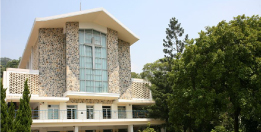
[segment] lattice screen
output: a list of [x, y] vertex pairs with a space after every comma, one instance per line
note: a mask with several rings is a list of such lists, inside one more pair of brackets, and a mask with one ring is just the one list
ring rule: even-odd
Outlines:
[[148, 87], [149, 83], [141, 82], [132, 82], [132, 88], [133, 98], [144, 99], [150, 99], [150, 91]]
[[38, 83], [39, 75], [35, 74], [31, 74], [15, 73], [10, 73], [9, 76], [9, 93], [12, 94], [22, 94], [24, 90], [24, 83], [27, 78], [28, 78], [28, 84], [30, 92], [30, 94], [38, 94], [39, 92], [39, 87], [38, 89], [39, 81]]

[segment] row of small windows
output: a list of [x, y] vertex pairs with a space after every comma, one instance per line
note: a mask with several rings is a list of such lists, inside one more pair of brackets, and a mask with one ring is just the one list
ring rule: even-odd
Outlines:
[[[84, 110], [80, 110], [82, 111], [77, 110], [77, 105], [67, 105], [67, 112], [66, 110], [67, 115], [67, 119], [77, 119], [78, 115], [76, 114], [80, 113], [83, 114], [83, 112], [86, 112], [86, 119], [94, 119], [94, 113], [97, 112], [98, 112], [98, 116], [102, 116], [103, 119], [111, 119], [111, 106], [102, 106], [102, 111], [95, 111], [93, 107], [88, 105], [86, 107], [86, 111]], [[59, 109], [59, 105], [49, 105], [48, 108], [48, 119], [59, 119], [59, 115], [60, 111]], [[126, 107], [124, 106], [118, 106], [118, 118], [126, 118]], [[61, 112], [63, 112], [62, 110]]]

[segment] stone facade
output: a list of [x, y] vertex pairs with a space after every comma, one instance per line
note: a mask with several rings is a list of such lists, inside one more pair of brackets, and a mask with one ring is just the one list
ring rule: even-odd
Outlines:
[[107, 65], [108, 75], [108, 92], [111, 93], [120, 93], [119, 80], [119, 69], [118, 52], [118, 32], [114, 30], [108, 28], [107, 33], [107, 61], [108, 67]]
[[33, 61], [32, 66], [33, 64], [32, 69], [34, 70], [38, 70], [39, 66], [39, 47], [38, 40], [33, 48], [33, 59], [32, 63]]
[[[79, 22], [67, 22], [64, 29], [65, 35], [62, 28], [43, 28], [39, 30], [39, 37], [37, 42], [33, 48], [33, 70], [39, 70], [39, 92], [40, 96], [47, 96], [62, 97], [66, 91], [72, 91], [79, 92], [80, 88], [79, 67], [79, 37], [78, 33], [79, 29]], [[150, 98], [150, 92], [148, 88], [144, 84], [136, 83], [132, 83], [131, 78], [131, 67], [130, 48], [130, 44], [122, 40], [118, 39], [118, 32], [112, 29], [107, 28], [107, 59], [108, 81], [108, 93], [116, 93], [120, 94], [120, 99], [124, 99], [141, 98], [146, 99]], [[82, 99], [80, 100], [70, 100], [69, 103], [78, 103], [82, 102], [91, 103], [109, 103], [105, 100], [86, 100]]]
[[118, 51], [119, 69], [119, 81], [120, 91], [121, 97], [119, 98], [126, 99], [131, 99], [132, 95], [131, 84], [131, 67], [130, 50], [130, 45], [129, 43], [119, 39], [118, 42]]
[[66, 25], [65, 34], [66, 32], [66, 91], [79, 91], [80, 89], [79, 73], [80, 75], [79, 68], [79, 36], [78, 38], [79, 23], [77, 22], [67, 22]]
[[114, 100], [105, 100], [91, 99], [71, 99], [66, 103], [83, 103], [94, 104], [98, 103], [107, 104], [112, 104]]
[[40, 96], [62, 97], [64, 92], [65, 92], [65, 85], [66, 87], [65, 78], [66, 74], [65, 73], [65, 43], [64, 38], [65, 40], [65, 36], [63, 33], [63, 29], [61, 28], [43, 28], [39, 29], [39, 36], [38, 40], [39, 52], [39, 82]]

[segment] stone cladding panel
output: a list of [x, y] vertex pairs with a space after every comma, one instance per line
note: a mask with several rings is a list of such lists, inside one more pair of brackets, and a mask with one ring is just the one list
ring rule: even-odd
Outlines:
[[119, 68], [119, 78], [120, 94], [121, 94], [120, 98], [123, 99], [131, 99], [132, 97], [132, 92], [131, 87], [132, 89], [131, 74], [131, 67], [130, 50], [130, 45], [129, 43], [119, 39], [118, 42], [118, 50]]
[[80, 89], [79, 73], [80, 75], [79, 68], [79, 43], [78, 45], [79, 40], [78, 33], [79, 27], [79, 23], [77, 22], [67, 22], [66, 25], [66, 91], [77, 91], [77, 93]]
[[133, 98], [144, 99], [150, 99], [150, 90], [148, 86], [151, 84], [148, 82], [132, 82], [132, 91], [133, 95], [132, 93]]
[[9, 73], [9, 93], [12, 94], [22, 94], [24, 90], [24, 84], [27, 78], [28, 80], [28, 85], [30, 93], [31, 94], [39, 95], [37, 94], [39, 94], [39, 90], [38, 86], [39, 84], [38, 79], [39, 81], [39, 75], [35, 74], [31, 74], [17, 73]]
[[118, 52], [118, 32], [114, 30], [108, 28], [107, 31], [107, 55], [108, 73], [108, 89], [109, 93], [120, 93], [119, 80], [119, 69]]
[[40, 28], [39, 31], [38, 46], [39, 44], [39, 82], [40, 96], [55, 97], [62, 97], [64, 92], [65, 92], [65, 85], [66, 87], [65, 77], [65, 36], [63, 33], [63, 29], [61, 28]]

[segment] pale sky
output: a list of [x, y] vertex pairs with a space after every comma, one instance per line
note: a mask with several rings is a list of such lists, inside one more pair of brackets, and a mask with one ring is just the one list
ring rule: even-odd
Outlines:
[[140, 40], [131, 46], [131, 57], [132, 71], [140, 73], [143, 67], [146, 63], [151, 63], [164, 56], [162, 43], [166, 35], [165, 32], [171, 18], [176, 17], [179, 21], [184, 29], [186, 34], [189, 34], [189, 38], [197, 38], [200, 31], [205, 29], [203, 27], [217, 25], [220, 21], [224, 20], [228, 21], [231, 20], [238, 15], [244, 14], [248, 16], [257, 15], [261, 16], [261, 0], [178, 0], [180, 1], [172, 0], [96, 0], [1, 0], [1, 57], [8, 57], [12, 59], [17, 59], [22, 56], [23, 52], [35, 18], [40, 17], [45, 17], [79, 11], [80, 9], [80, 1], [81, 1], [81, 9], [85, 10], [102, 7], [104, 8], [120, 21], [140, 38]]

